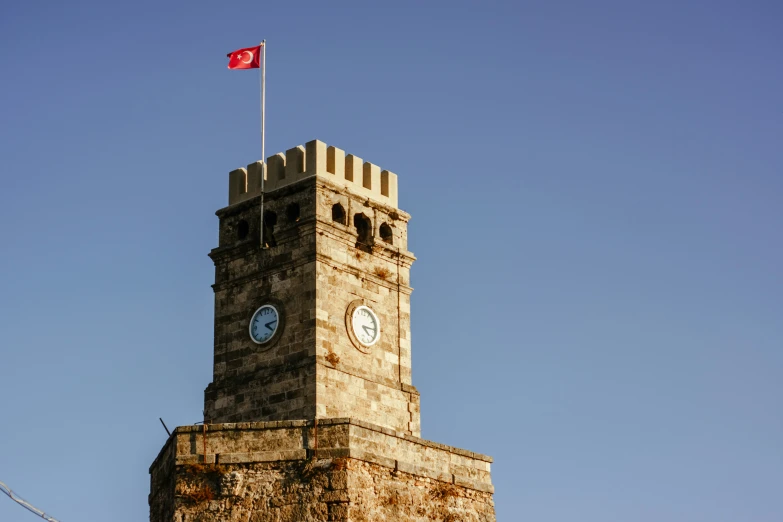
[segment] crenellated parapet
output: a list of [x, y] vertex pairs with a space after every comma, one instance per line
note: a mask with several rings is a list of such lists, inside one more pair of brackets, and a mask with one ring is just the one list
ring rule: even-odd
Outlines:
[[265, 164], [259, 161], [229, 173], [229, 206], [259, 195], [261, 192], [262, 178], [264, 179], [264, 191], [268, 193], [311, 176], [320, 176], [357, 194], [398, 209], [397, 175], [369, 162], [365, 162], [360, 158], [318, 140], [314, 140], [287, 150], [285, 154], [279, 153], [268, 158]]

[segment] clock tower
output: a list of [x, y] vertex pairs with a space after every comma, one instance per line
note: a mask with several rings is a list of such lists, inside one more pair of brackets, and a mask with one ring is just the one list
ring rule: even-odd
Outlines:
[[489, 456], [421, 439], [419, 396], [411, 381], [410, 269], [415, 258], [407, 248], [407, 227], [410, 216], [398, 208], [396, 175], [345, 151], [316, 140], [229, 173], [228, 206], [219, 210], [219, 244], [209, 254], [215, 266], [214, 298], [215, 306], [213, 378], [205, 390], [204, 423], [176, 428], [151, 466], [150, 522], [203, 522], [428, 521], [433, 520], [495, 522]]
[[407, 224], [410, 216], [397, 207], [397, 175], [316, 140], [269, 158], [261, 220], [261, 179], [265, 164], [259, 162], [229, 173], [229, 206], [219, 210], [219, 245], [209, 253], [215, 265], [215, 320], [213, 381], [205, 391], [205, 421], [213, 423], [352, 417], [416, 436], [420, 434], [419, 395], [411, 382], [410, 303], [410, 268], [415, 258], [407, 249]]

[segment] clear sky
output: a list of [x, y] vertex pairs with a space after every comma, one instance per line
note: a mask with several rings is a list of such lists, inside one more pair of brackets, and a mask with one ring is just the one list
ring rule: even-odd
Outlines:
[[[421, 394], [424, 438], [492, 455], [498, 520], [547, 522], [781, 522], [783, 509], [783, 6], [775, 1], [513, 2], [5, 2], [0, 14], [0, 480], [63, 522], [136, 522], [147, 518], [148, 467], [166, 439], [159, 416], [171, 427], [202, 420], [203, 390], [211, 379], [213, 266], [206, 253], [217, 244], [217, 209], [227, 205], [227, 172], [260, 158], [257, 71], [228, 71], [226, 53], [268, 39], [268, 155], [317, 138], [398, 173], [401, 207], [412, 214], [409, 246], [418, 258], [412, 269], [413, 379]], [[0, 495], [0, 522], [36, 519]]]

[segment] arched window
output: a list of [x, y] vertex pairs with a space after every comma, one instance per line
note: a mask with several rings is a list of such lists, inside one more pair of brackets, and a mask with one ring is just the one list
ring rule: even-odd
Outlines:
[[337, 203], [332, 206], [332, 220], [343, 225], [346, 225], [346, 215], [345, 211], [343, 207], [340, 203]]
[[286, 209], [286, 216], [289, 222], [293, 223], [299, 221], [300, 217], [300, 208], [299, 204], [295, 202], [288, 205]]
[[263, 234], [264, 247], [268, 247], [270, 248], [276, 246], [276, 242], [274, 234], [274, 228], [277, 222], [277, 216], [275, 212], [271, 211], [266, 211], [264, 214], [263, 225], [264, 223]]
[[387, 223], [383, 223], [380, 227], [379, 231], [382, 241], [391, 245], [393, 244], [393, 232], [391, 227]]
[[237, 236], [239, 240], [243, 240], [248, 237], [249, 231], [249, 223], [245, 220], [240, 220], [237, 225]]
[[357, 234], [357, 245], [371, 246], [373, 241], [372, 234], [372, 222], [368, 217], [361, 213], [354, 215], [354, 224]]

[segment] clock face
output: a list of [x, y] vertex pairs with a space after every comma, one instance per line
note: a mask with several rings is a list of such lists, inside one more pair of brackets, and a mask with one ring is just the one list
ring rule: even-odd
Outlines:
[[269, 341], [275, 334], [278, 328], [279, 322], [279, 312], [273, 305], [263, 305], [254, 314], [250, 322], [249, 329], [251, 339], [258, 344], [263, 344]]
[[359, 306], [352, 312], [351, 320], [353, 332], [359, 342], [365, 346], [370, 346], [376, 343], [380, 337], [380, 323], [378, 318], [374, 312], [366, 306]]

